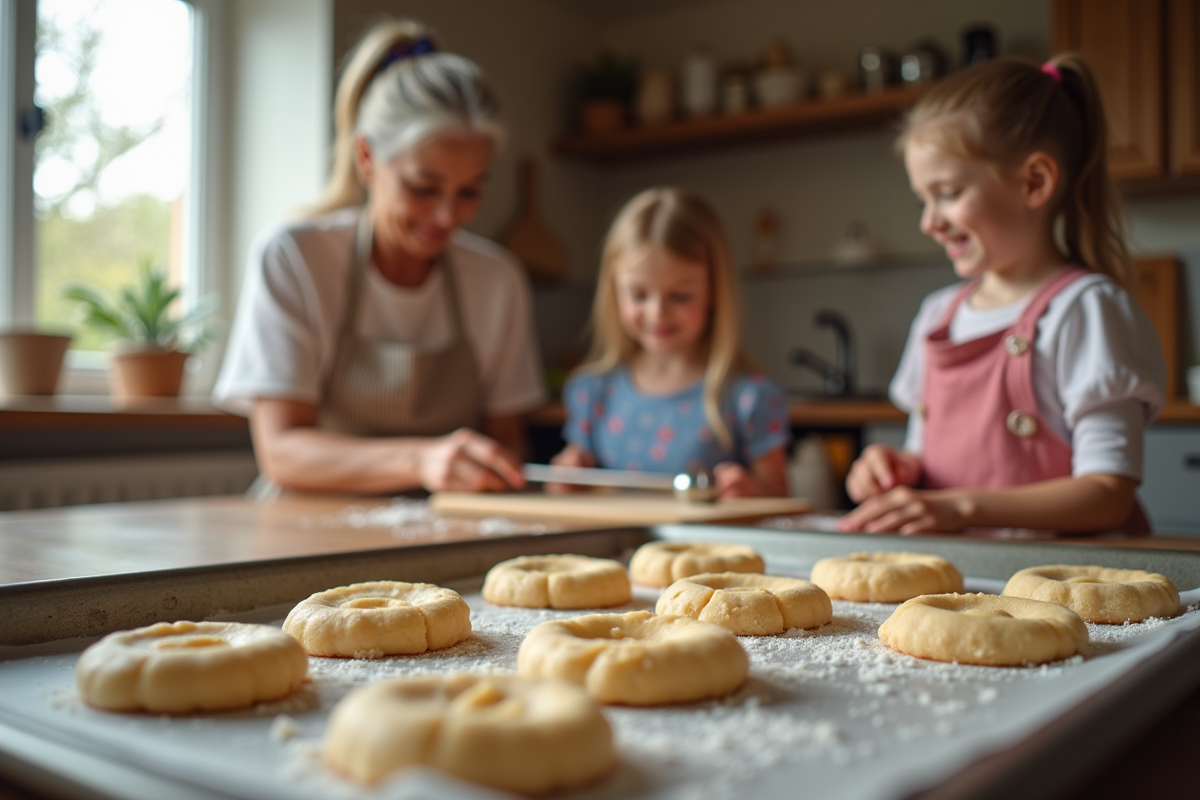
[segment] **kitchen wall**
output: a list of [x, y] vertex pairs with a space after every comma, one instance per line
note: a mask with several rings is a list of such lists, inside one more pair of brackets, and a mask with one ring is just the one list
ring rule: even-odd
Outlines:
[[[859, 49], [871, 43], [902, 51], [920, 37], [934, 38], [957, 62], [961, 29], [983, 21], [997, 28], [1001, 52], [1044, 58], [1051, 48], [1051, 0], [840, 0], [652, 0], [615, 4], [592, 0], [414, 0], [400, 5], [382, 0], [334, 0], [335, 56], [340, 56], [367, 23], [387, 13], [413, 16], [434, 26], [446, 48], [462, 52], [481, 63], [497, 88], [510, 132], [509, 145], [496, 162], [489, 193], [473, 229], [488, 236], [499, 237], [516, 213], [515, 162], [522, 155], [535, 154], [542, 160], [542, 215], [568, 248], [572, 280], [560, 287], [535, 287], [539, 332], [549, 364], [582, 350], [589, 299], [602, 233], [613, 212], [635, 191], [652, 184], [677, 184], [703, 192], [722, 212], [738, 261], [749, 264], [753, 251], [753, 220], [767, 206], [780, 220], [778, 259], [786, 264], [770, 276], [746, 275], [747, 341], [754, 356], [784, 385], [800, 390], [816, 390], [817, 377], [787, 364], [789, 349], [802, 345], [831, 358], [834, 339], [811, 322], [817, 308], [831, 307], [848, 315], [856, 335], [860, 385], [868, 389], [886, 386], [921, 296], [954, 279], [948, 263], [917, 229], [917, 209], [888, 131], [788, 140], [600, 167], [549, 155], [549, 142], [565, 129], [566, 90], [571, 70], [606, 46], [649, 65], [677, 66], [696, 43], [707, 43], [720, 59], [755, 60], [770, 39], [783, 36], [803, 65], [852, 69]], [[1137, 194], [1128, 200], [1131, 241], [1137, 253], [1190, 253], [1185, 279], [1190, 320], [1200, 316], [1200, 190]], [[890, 257], [877, 267], [835, 267], [827, 260], [851, 223], [865, 223], [880, 251]], [[1183, 344], [1186, 358], [1200, 351], [1193, 329]]]

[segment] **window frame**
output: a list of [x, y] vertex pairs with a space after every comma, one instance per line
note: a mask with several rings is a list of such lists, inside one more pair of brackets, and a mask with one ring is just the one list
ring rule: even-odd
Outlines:
[[[21, 136], [21, 116], [34, 106], [37, 14], [37, 0], [0, 0], [0, 52], [11, 54], [0, 62], [0, 96], [14, 98], [0, 109], [0, 244], [0, 274], [0, 327], [27, 328], [34, 326], [36, 266], [33, 177], [35, 137]], [[225, 79], [223, 59], [215, 56], [224, 50], [225, 0], [178, 0], [187, 3], [193, 11], [192, 116], [192, 148], [183, 247], [184, 274], [181, 295], [185, 308], [210, 292], [229, 298], [228, 287], [223, 285], [223, 254], [218, 243], [224, 241], [224, 221], [220, 203], [224, 158], [220, 91]], [[62, 393], [107, 394], [107, 358], [69, 353], [60, 385]], [[200, 372], [193, 381], [203, 393], [211, 383], [215, 369], [210, 359], [202, 359]]]

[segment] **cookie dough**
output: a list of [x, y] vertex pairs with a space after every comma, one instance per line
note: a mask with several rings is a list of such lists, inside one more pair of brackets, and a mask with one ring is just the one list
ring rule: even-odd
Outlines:
[[879, 636], [886, 645], [903, 653], [932, 660], [992, 666], [1014, 666], [1040, 664], [1070, 657], [1082, 651], [1088, 643], [1087, 627], [1075, 613], [1059, 605], [1017, 597], [981, 594], [939, 594], [919, 596], [902, 603], [879, 628]]
[[530, 608], [578, 609], [605, 608], [626, 603], [631, 597], [630, 581], [624, 566], [615, 560], [575, 555], [520, 556], [497, 564], [487, 572], [482, 589], [484, 600], [497, 605]]
[[833, 618], [830, 597], [817, 585], [803, 579], [747, 573], [723, 572], [696, 575], [676, 581], [663, 592], [657, 603], [656, 612], [661, 615], [680, 615], [721, 626], [738, 635], [775, 635], [794, 628], [814, 628], [829, 622]]
[[1007, 596], [1023, 597], [1057, 604], [1072, 610], [1087, 622], [1113, 624], [1142, 621], [1151, 617], [1171, 617], [1178, 613], [1180, 600], [1177, 589], [1169, 579], [1160, 574], [1136, 570], [1113, 569], [1093, 566], [1048, 565], [1021, 570], [1010, 578], [1002, 593]]
[[290, 635], [273, 626], [243, 623], [178, 621], [109, 634], [86, 649], [76, 662], [75, 673], [80, 696], [91, 706], [110, 711], [147, 711], [159, 713], [180, 713], [234, 709], [284, 697], [296, 689], [307, 678], [308, 660], [302, 646]]
[[747, 677], [750, 662], [744, 650], [730, 630], [682, 616], [655, 616], [644, 610], [622, 614], [596, 614], [541, 623], [527, 634], [518, 651], [518, 674], [534, 677], [561, 678], [584, 687], [595, 700], [605, 703], [641, 706], [652, 706], [695, 701], [727, 694], [740, 687]]
[[962, 576], [952, 564], [940, 556], [909, 552], [858, 552], [847, 556], [821, 559], [814, 564], [809, 577], [833, 599], [857, 602], [898, 603], [920, 595], [961, 592], [963, 588]]
[[629, 570], [633, 579], [644, 585], [663, 588], [682, 578], [704, 573], [722, 572], [763, 573], [765, 566], [763, 560], [757, 552], [746, 545], [699, 542], [679, 542], [655, 541], [644, 544], [635, 551], [630, 561]]
[[595, 702], [579, 687], [560, 681], [535, 681], [512, 675], [453, 674], [444, 676], [395, 679], [372, 684], [348, 694], [332, 711], [323, 753], [326, 761], [333, 770], [362, 783], [375, 783], [403, 768], [425, 764], [457, 777], [510, 792], [538, 794], [580, 786], [604, 775], [616, 763], [611, 729]]
[[468, 638], [471, 632], [469, 607], [457, 592], [431, 584], [379, 581], [353, 584], [316, 593], [294, 607], [284, 621], [283, 629], [301, 642], [310, 655], [332, 657], [378, 658], [390, 655], [409, 655], [449, 647]]

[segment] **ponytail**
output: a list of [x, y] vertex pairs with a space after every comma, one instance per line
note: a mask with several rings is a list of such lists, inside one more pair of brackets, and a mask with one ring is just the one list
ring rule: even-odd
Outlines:
[[1054, 57], [1050, 62], [1062, 76], [1061, 87], [1079, 111], [1082, 119], [1082, 138], [1077, 169], [1061, 207], [1063, 241], [1068, 259], [1109, 276], [1127, 288], [1133, 281], [1132, 267], [1124, 239], [1119, 199], [1107, 165], [1107, 124], [1094, 74], [1078, 54], [1066, 53]]
[[355, 165], [355, 138], [360, 135], [366, 138], [380, 159], [388, 159], [437, 133], [451, 130], [480, 133], [499, 143], [503, 134], [499, 121], [497, 104], [477, 65], [462, 56], [438, 51], [425, 27], [414, 21], [394, 20], [375, 25], [361, 38], [344, 63], [335, 96], [334, 107], [335, 140], [333, 145], [331, 173], [320, 200], [307, 212], [314, 215], [362, 204], [366, 198]]

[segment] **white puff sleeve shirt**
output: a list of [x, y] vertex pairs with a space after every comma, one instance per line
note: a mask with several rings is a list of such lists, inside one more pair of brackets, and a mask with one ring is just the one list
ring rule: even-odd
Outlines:
[[[317, 404], [336, 355], [341, 323], [345, 313], [357, 209], [348, 209], [307, 221], [277, 228], [259, 237], [253, 248], [227, 349], [213, 394], [214, 405], [247, 416], [257, 398], [288, 399]], [[527, 412], [545, 402], [540, 357], [533, 331], [530, 292], [525, 275], [513, 257], [500, 246], [461, 229], [453, 234], [446, 252], [455, 274], [464, 328], [480, 371], [485, 413], [492, 418]], [[421, 286], [408, 288], [391, 285], [371, 263], [361, 293], [355, 329], [361, 336], [437, 349], [448, 344], [454, 332], [447, 310], [442, 270], [434, 270]]]
[[[1166, 369], [1157, 332], [1134, 298], [1107, 277], [1093, 273], [1075, 281], [1054, 297], [1038, 322], [1032, 370], [1039, 414], [1044, 423], [1072, 446], [1072, 475], [1115, 474], [1141, 480], [1145, 428], [1163, 407]], [[924, 341], [942, 319], [962, 284], [953, 285], [932, 293], [924, 301], [913, 323], [897, 372], [888, 391], [896, 406], [910, 413], [905, 449], [918, 455], [922, 451], [922, 417], [911, 413], [921, 400], [925, 363]], [[997, 309], [975, 310], [966, 299], [959, 306], [951, 321], [949, 335], [952, 342], [969, 341], [1015, 325], [1028, 300]]]

